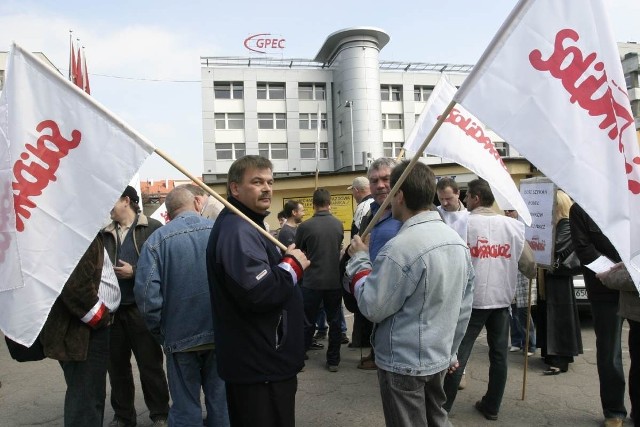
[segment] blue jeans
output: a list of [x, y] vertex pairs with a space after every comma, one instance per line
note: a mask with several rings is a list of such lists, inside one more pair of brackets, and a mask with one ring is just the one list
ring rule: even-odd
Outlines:
[[169, 412], [169, 424], [179, 426], [203, 426], [200, 390], [204, 390], [205, 405], [207, 412], [206, 426], [216, 426], [229, 427], [229, 422], [224, 381], [218, 375], [215, 354], [215, 349], [207, 350], [170, 353], [166, 355], [168, 382], [173, 404]]
[[107, 366], [109, 358], [109, 326], [96, 330], [91, 330], [90, 335], [87, 357], [86, 361], [61, 361], [60, 364], [63, 370], [67, 387], [64, 406], [64, 423], [65, 427], [79, 426], [96, 427], [102, 426], [105, 406]]
[[[323, 305], [318, 313], [316, 320], [316, 328], [318, 332], [323, 332], [326, 334], [328, 327], [326, 320], [326, 313]], [[341, 305], [340, 310], [340, 328], [342, 333], [347, 333], [347, 327], [343, 308]]]
[[483, 407], [492, 414], [498, 414], [503, 396], [507, 378], [507, 367], [509, 315], [508, 307], [496, 309], [473, 309], [466, 332], [458, 350], [458, 356], [459, 368], [451, 375], [445, 375], [444, 388], [448, 401], [442, 406], [449, 412], [456, 398], [460, 381], [477, 337], [485, 326], [487, 331], [487, 340], [489, 347], [489, 363], [490, 361], [488, 388], [486, 393], [482, 399]]
[[618, 301], [598, 301], [590, 300], [594, 327], [596, 337], [597, 365], [600, 384], [600, 396], [604, 417], [609, 418], [617, 417], [625, 418], [627, 414], [624, 401], [625, 395], [625, 380], [622, 362], [621, 337], [622, 327], [622, 319], [618, 315]]
[[[510, 326], [511, 346], [519, 347], [524, 350], [525, 346], [527, 317], [528, 308], [524, 307], [518, 308], [514, 303], [511, 307], [512, 309], [512, 313], [510, 321]], [[536, 337], [535, 326], [532, 318], [529, 316], [530, 325], [529, 330], [529, 346], [528, 348], [530, 352], [536, 352]]]
[[310, 348], [315, 330], [315, 322], [321, 302], [327, 314], [329, 322], [329, 326], [328, 347], [326, 355], [326, 360], [329, 365], [338, 366], [340, 361], [341, 334], [340, 327], [340, 309], [342, 305], [342, 289], [330, 290], [316, 290], [307, 288], [303, 286], [302, 291], [305, 316], [307, 321], [304, 328], [305, 351]]

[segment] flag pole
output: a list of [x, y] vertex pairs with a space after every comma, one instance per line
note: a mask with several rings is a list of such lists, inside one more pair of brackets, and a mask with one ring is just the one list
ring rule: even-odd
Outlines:
[[530, 333], [529, 333], [531, 318], [532, 296], [532, 285], [533, 279], [529, 279], [528, 288], [528, 306], [527, 311], [526, 332], [525, 337], [524, 356], [525, 360], [524, 361], [523, 380], [521, 400], [525, 400], [526, 383], [527, 379], [528, 365], [528, 359], [529, 343]]
[[402, 147], [398, 155], [395, 160], [398, 162], [402, 159], [405, 153], [405, 149], [403, 148]]
[[157, 154], [173, 166], [215, 198], [235, 214], [241, 217], [255, 228], [262, 234], [284, 251], [286, 251], [287, 247], [279, 241], [268, 232], [257, 224], [216, 192], [204, 183], [198, 178], [194, 176], [184, 168], [172, 159], [169, 155], [159, 148], [155, 148], [155, 153]]
[[404, 181], [417, 162], [427, 146], [431, 141], [453, 108], [456, 104], [456, 101], [451, 101], [440, 116], [425, 140], [419, 148], [402, 174], [395, 185], [391, 190], [386, 198], [378, 210], [365, 229], [361, 236], [363, 240], [379, 220]]
[[316, 159], [315, 182], [315, 189], [317, 190], [319, 186], [319, 168], [320, 150], [320, 146], [321, 124], [321, 116], [320, 105], [318, 105], [317, 114], [317, 136], [316, 155]]

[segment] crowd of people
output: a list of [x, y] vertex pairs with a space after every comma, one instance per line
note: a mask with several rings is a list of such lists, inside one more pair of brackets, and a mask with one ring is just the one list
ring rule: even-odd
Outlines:
[[[326, 370], [339, 372], [341, 346], [348, 343], [343, 305], [355, 314], [351, 346], [371, 349], [356, 367], [377, 370], [384, 417], [388, 426], [446, 426], [458, 392], [465, 387], [465, 368], [480, 332], [485, 328], [489, 351], [489, 374], [486, 391], [474, 406], [485, 419], [497, 421], [508, 376], [508, 352], [520, 351], [529, 358], [539, 350], [548, 368], [544, 375], [566, 374], [574, 357], [583, 352], [572, 274], [583, 273], [593, 314], [601, 401], [605, 427], [622, 426], [627, 415], [621, 341], [623, 318], [629, 321], [631, 419], [640, 408], [640, 298], [615, 249], [583, 209], [560, 190], [555, 194], [555, 267], [540, 273], [525, 237], [525, 226], [514, 210], [496, 211], [491, 185], [482, 179], [470, 181], [463, 202], [456, 181], [447, 177], [437, 180], [431, 169], [418, 161], [393, 195], [391, 192], [410, 164], [383, 157], [371, 163], [366, 176], [355, 178], [350, 188], [357, 203], [352, 223], [350, 244], [345, 248], [343, 224], [331, 213], [331, 193], [319, 187], [312, 194], [313, 216], [304, 222], [305, 208], [298, 200], [288, 200], [279, 216], [278, 240], [288, 249], [282, 250], [257, 229], [265, 229], [273, 192], [273, 166], [267, 158], [249, 155], [236, 160], [229, 169], [227, 187], [228, 207], [223, 207], [199, 187], [189, 183], [171, 190], [165, 201], [170, 222], [164, 226], [141, 213], [137, 191], [128, 186], [111, 211], [111, 223], [100, 231], [63, 288], [40, 335], [46, 356], [60, 361], [67, 387], [64, 410], [66, 426], [102, 426], [104, 415], [107, 377], [111, 385], [110, 401], [115, 415], [109, 426], [135, 426], [137, 417], [131, 355], [135, 356], [146, 406], [154, 426], [294, 426], [297, 376], [304, 368], [310, 350], [323, 349], [326, 337]], [[585, 267], [603, 255], [616, 264], [611, 270], [597, 274]], [[569, 256], [578, 257], [581, 271], [562, 269]], [[530, 284], [537, 284], [533, 291], [534, 317], [529, 317]], [[199, 398], [204, 393], [206, 419]]]

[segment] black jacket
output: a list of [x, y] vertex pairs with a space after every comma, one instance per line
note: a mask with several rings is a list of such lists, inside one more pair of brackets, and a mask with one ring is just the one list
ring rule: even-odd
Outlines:
[[[304, 323], [302, 296], [299, 287], [295, 285], [291, 273], [278, 266], [283, 259], [280, 250], [250, 224], [225, 207], [217, 218], [211, 233], [207, 249], [207, 265], [209, 285], [214, 315], [214, 325], [218, 371], [222, 379], [229, 383], [248, 384], [287, 380], [297, 375], [304, 365], [303, 327]], [[264, 216], [252, 212], [234, 198], [229, 197], [229, 201], [257, 224], [264, 228]]]
[[[576, 254], [583, 266], [590, 263], [603, 255], [615, 263], [620, 262], [621, 258], [612, 244], [595, 223], [578, 204], [573, 204], [570, 210], [570, 218], [571, 232]], [[614, 302], [618, 301], [619, 292], [605, 287], [600, 280], [596, 278], [595, 273], [587, 268], [583, 267], [583, 275], [589, 299], [599, 301], [610, 301]]]

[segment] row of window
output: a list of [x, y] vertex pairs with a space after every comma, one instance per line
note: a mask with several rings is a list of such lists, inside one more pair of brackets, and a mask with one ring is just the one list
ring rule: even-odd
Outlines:
[[[214, 82], [214, 97], [217, 99], [244, 99], [244, 89], [243, 82]], [[257, 99], [266, 100], [283, 100], [286, 98], [285, 93], [285, 84], [274, 82], [259, 82], [257, 85]], [[298, 98], [304, 100], [326, 100], [326, 86], [323, 84], [311, 83], [298, 83]], [[381, 101], [402, 101], [402, 85], [381, 85], [380, 89]], [[425, 102], [432, 92], [434, 86], [414, 86], [414, 101], [421, 102]], [[340, 101], [338, 97], [338, 105]]]
[[[219, 160], [236, 160], [246, 154], [246, 143], [215, 143], [216, 157]], [[288, 159], [288, 143], [258, 143], [258, 155], [275, 160], [284, 160]], [[316, 154], [317, 144], [313, 142], [300, 142], [300, 159], [316, 159]], [[328, 159], [329, 155], [328, 142], [320, 142], [319, 151], [319, 159]]]
[[[215, 127], [216, 130], [240, 130], [244, 129], [244, 113], [215, 113], [214, 117]], [[286, 129], [286, 113], [258, 113], [258, 129]], [[309, 113], [301, 113], [299, 116], [299, 125], [300, 129], [318, 129], [318, 118], [317, 114]], [[327, 117], [326, 113], [322, 113], [320, 119], [321, 125], [321, 129], [327, 130]]]
[[[214, 82], [214, 97], [217, 99], [244, 99], [244, 89], [243, 82]], [[286, 98], [285, 93], [285, 83], [263, 82], [257, 84], [257, 99], [264, 100], [283, 100]], [[326, 96], [325, 84], [305, 83], [298, 83], [298, 98], [305, 100], [325, 100]]]

